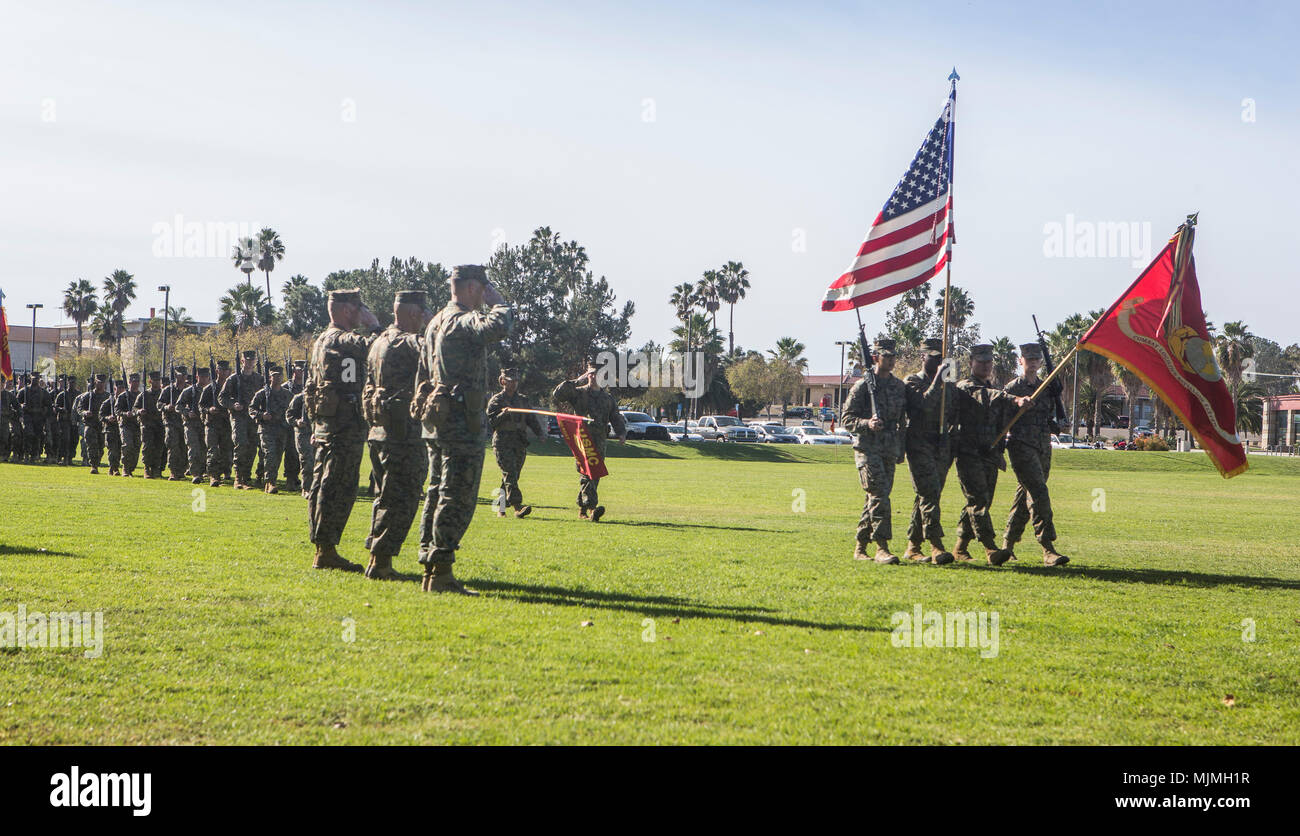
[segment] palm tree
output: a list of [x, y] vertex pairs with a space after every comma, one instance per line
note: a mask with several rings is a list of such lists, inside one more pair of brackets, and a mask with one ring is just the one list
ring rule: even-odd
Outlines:
[[[1229, 389], [1236, 408], [1236, 428], [1247, 433], [1261, 434], [1262, 430], [1263, 408], [1263, 399], [1267, 394], [1265, 387], [1257, 382], [1248, 383], [1239, 379], [1235, 382], [1230, 384]], [[1241, 323], [1225, 323], [1225, 336], [1230, 325]]]
[[996, 339], [993, 343], [994, 377], [999, 384], [1004, 384], [1012, 379], [1016, 373], [1016, 365], [1018, 357], [1016, 344], [1008, 337], [1003, 336]]
[[259, 257], [259, 245], [257, 240], [250, 237], [246, 237], [238, 240], [232, 251], [232, 261], [235, 267], [244, 273], [247, 281], [251, 285], [251, 274]]
[[136, 296], [136, 285], [133, 275], [119, 268], [103, 280], [103, 304], [112, 310], [115, 315], [114, 320], [117, 330], [114, 341], [120, 349], [125, 336], [124, 312]]
[[1224, 323], [1222, 335], [1217, 341], [1216, 352], [1221, 369], [1227, 374], [1230, 384], [1240, 383], [1242, 375], [1242, 365], [1245, 359], [1253, 355], [1253, 336], [1243, 321], [1233, 321]]
[[847, 362], [850, 367], [865, 367], [866, 361], [863, 355], [861, 340], [855, 335], [852, 339], [847, 351]]
[[121, 336], [124, 330], [122, 316], [106, 306], [100, 306], [93, 315], [91, 321], [91, 331], [95, 342], [107, 349], [114, 346], [120, 351]]
[[233, 333], [261, 325], [271, 324], [275, 319], [274, 309], [264, 297], [261, 289], [247, 284], [242, 286], [238, 285], [230, 289], [226, 295], [219, 299], [221, 310], [218, 321], [222, 326], [230, 329]]
[[266, 298], [269, 304], [272, 300], [270, 284], [270, 274], [274, 269], [277, 262], [283, 259], [285, 251], [285, 247], [278, 233], [273, 228], [263, 228], [258, 235], [257, 268], [266, 274]]
[[678, 318], [686, 328], [686, 351], [691, 351], [693, 322], [693, 312], [698, 303], [695, 287], [688, 282], [684, 282], [674, 287], [673, 293], [670, 299], [670, 304], [674, 307]]
[[802, 371], [806, 371], [808, 364], [807, 358], [803, 356], [806, 346], [794, 338], [784, 337], [777, 341], [775, 349], [771, 349], [766, 352], [774, 358], [787, 361]]
[[716, 329], [716, 313], [720, 306], [720, 298], [719, 289], [721, 281], [721, 272], [713, 270], [703, 272], [703, 277], [697, 281], [695, 288], [695, 295], [700, 305], [707, 311], [711, 318], [712, 327]]
[[1111, 361], [1112, 373], [1124, 390], [1126, 402], [1126, 412], [1129, 417], [1128, 428], [1128, 439], [1132, 441], [1134, 426], [1134, 409], [1143, 385], [1141, 378], [1127, 367], [1117, 362]]
[[[948, 343], [945, 347], [945, 353], [951, 353], [954, 332], [964, 326], [974, 312], [974, 304], [969, 295], [960, 287], [953, 285], [950, 289], [950, 300], [947, 307], [948, 321]], [[935, 301], [935, 309], [939, 317], [939, 326], [943, 329], [943, 316], [945, 308], [945, 297], [949, 295], [947, 290], [940, 292]]]
[[729, 320], [728, 353], [729, 357], [735, 353], [734, 329], [734, 305], [745, 297], [750, 285], [748, 279], [749, 273], [740, 262], [729, 261], [720, 271], [718, 295], [721, 300], [729, 305]]
[[167, 310], [167, 316], [173, 326], [178, 331], [194, 328], [194, 319], [187, 314], [187, 308], [183, 307], [169, 307]]
[[920, 328], [909, 322], [904, 322], [897, 325], [894, 335], [901, 353], [910, 353], [909, 349], [915, 349], [920, 345], [924, 336]]
[[296, 289], [301, 287], [305, 287], [309, 285], [309, 280], [303, 274], [295, 274], [283, 283], [281, 289], [282, 297], [287, 296]]
[[62, 308], [63, 312], [73, 320], [76, 326], [77, 340], [77, 352], [78, 356], [82, 353], [83, 333], [84, 323], [89, 320], [98, 308], [98, 303], [92, 283], [87, 280], [80, 279], [70, 283], [64, 293]]

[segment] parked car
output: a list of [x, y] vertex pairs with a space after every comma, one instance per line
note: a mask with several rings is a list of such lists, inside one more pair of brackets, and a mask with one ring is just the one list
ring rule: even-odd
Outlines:
[[828, 407], [822, 407], [819, 411], [818, 416], [823, 422], [833, 420], [836, 418], [836, 414], [834, 410]]
[[754, 429], [762, 434], [762, 441], [769, 443], [798, 443], [798, 437], [792, 433], [791, 428], [775, 423], [766, 423], [764, 424], [750, 424]]
[[811, 419], [813, 415], [811, 408], [805, 407], [792, 407], [785, 410], [784, 418], [796, 418]]
[[670, 441], [668, 429], [663, 425], [655, 421], [647, 413], [628, 411], [621, 412], [627, 427], [627, 439]]
[[1134, 428], [1133, 433], [1134, 437], [1149, 437], [1153, 435], [1153, 431], [1151, 427], [1145, 425]]
[[725, 442], [729, 441], [738, 442], [756, 442], [760, 441], [758, 434], [751, 428], [741, 423], [738, 418], [722, 415], [703, 416], [699, 423], [699, 433], [706, 440]]
[[801, 426], [792, 428], [792, 432], [799, 438], [799, 443], [808, 445], [831, 444], [835, 445], [852, 443], [852, 438], [829, 433], [818, 427]]
[[665, 427], [669, 433], [670, 440], [675, 441], [688, 441], [695, 442], [705, 440], [699, 433], [699, 423], [691, 419], [688, 423], [686, 432], [683, 435], [683, 422], [681, 421], [665, 425]]
[[1074, 441], [1072, 435], [1063, 433], [1061, 434], [1052, 434], [1050, 438], [1050, 446], [1054, 449], [1068, 449], [1073, 446]]

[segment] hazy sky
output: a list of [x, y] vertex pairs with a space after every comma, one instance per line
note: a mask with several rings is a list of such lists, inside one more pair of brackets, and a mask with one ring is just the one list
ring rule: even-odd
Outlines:
[[[1044, 324], [1112, 302], [1192, 210], [1201, 212], [1196, 248], [1206, 314], [1218, 323], [1237, 318], [1283, 344], [1300, 341], [1295, 195], [1300, 173], [1300, 77], [1294, 52], [1300, 21], [1295, 3], [846, 3], [842, 4], [410, 3], [73, 3], [0, 1], [0, 283], [12, 321], [24, 322], [28, 301], [46, 304], [40, 324], [54, 324], [62, 290], [72, 278], [100, 280], [117, 267], [135, 273], [141, 292], [131, 316], [161, 305], [160, 283], [197, 319], [215, 319], [218, 295], [240, 278], [223, 249], [206, 257], [155, 257], [158, 223], [271, 224], [288, 248], [272, 287], [297, 272], [318, 283], [328, 272], [398, 255], [451, 264], [486, 261], [495, 242], [520, 243], [543, 224], [587, 246], [593, 269], [637, 305], [632, 342], [664, 341], [673, 322], [670, 288], [728, 260], [744, 261], [754, 287], [736, 310], [737, 342], [766, 349], [784, 335], [806, 342], [813, 373], [838, 371], [836, 340], [853, 335], [853, 313], [821, 313], [819, 299], [845, 266], [942, 106], [952, 65], [959, 70], [953, 281], [972, 293], [985, 336], [1031, 337], [1030, 312]], [[1045, 226], [1073, 222], [1150, 224], [1150, 248], [1108, 257], [1047, 257]], [[888, 301], [863, 309], [870, 336], [882, 325]]]

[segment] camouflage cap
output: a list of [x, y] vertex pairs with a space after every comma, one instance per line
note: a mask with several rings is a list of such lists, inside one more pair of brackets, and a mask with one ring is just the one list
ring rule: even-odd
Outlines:
[[1041, 360], [1043, 357], [1041, 346], [1035, 342], [1023, 344], [1019, 347], [1022, 358], [1027, 359], [1037, 359]]
[[148, 377], [151, 381], [156, 381], [161, 380], [162, 375], [161, 371], [157, 370], [152, 370], [147, 373]]
[[257, 360], [257, 352], [254, 350], [247, 350], [242, 352], [243, 359], [248, 360]]
[[230, 365], [228, 360], [224, 359], [220, 359], [216, 361], [216, 366], [218, 370], [228, 370]]
[[360, 288], [352, 288], [350, 289], [341, 289], [330, 291], [329, 296], [329, 302], [336, 304], [351, 304], [360, 305], [362, 302]]
[[268, 363], [266, 368], [268, 375], [275, 374], [282, 374], [282, 369], [277, 365], [272, 363]]
[[519, 380], [520, 376], [517, 368], [513, 366], [508, 366], [501, 369], [501, 376], [514, 380]]
[[292, 364], [295, 371], [301, 370], [305, 370], [307, 364], [305, 360], [295, 360]]
[[450, 281], [462, 281], [475, 280], [485, 284], [489, 283], [485, 267], [481, 265], [458, 265], [451, 270]]
[[205, 377], [211, 377], [211, 371], [208, 367], [202, 366], [198, 366], [195, 371], [198, 376]]
[[888, 338], [880, 338], [875, 340], [872, 346], [872, 351], [873, 355], [882, 356], [896, 356], [896, 340]]
[[173, 370], [173, 376], [184, 376], [188, 374], [186, 366], [182, 365], [176, 366]]
[[126, 387], [127, 381], [122, 379], [118, 379], [115, 384], [119, 387]]
[[128, 379], [133, 382], [137, 382], [141, 380], [141, 375], [138, 373], [131, 373], [128, 375]]
[[990, 344], [978, 344], [971, 347], [970, 352], [971, 361], [993, 360], [993, 346]]
[[105, 382], [107, 379], [107, 375], [102, 373], [94, 375], [94, 380], [97, 382]]
[[938, 338], [927, 338], [922, 341], [923, 353], [928, 356], [942, 356], [943, 350], [942, 339]]
[[418, 290], [405, 290], [403, 291], [398, 291], [395, 296], [395, 304], [409, 304], [418, 305], [421, 309], [428, 310], [426, 291]]

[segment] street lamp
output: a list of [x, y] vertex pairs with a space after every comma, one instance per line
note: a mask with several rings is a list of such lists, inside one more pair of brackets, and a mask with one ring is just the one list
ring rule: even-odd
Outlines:
[[[164, 310], [164, 327], [162, 349], [162, 358], [160, 366], [160, 375], [166, 375], [167, 359], [167, 345], [168, 327], [169, 299], [170, 285], [158, 286], [159, 291], [165, 293]], [[170, 378], [167, 383], [171, 385]]]
[[44, 304], [38, 303], [28, 304], [25, 306], [32, 310], [32, 327], [30, 343], [30, 348], [29, 371], [35, 374], [35, 365], [36, 361], [35, 354], [36, 310], [42, 308]]
[[843, 407], [842, 393], [843, 385], [843, 379], [845, 375], [845, 355], [846, 347], [853, 344], [853, 341], [836, 341], [835, 344], [841, 347], [841, 372], [837, 387], [837, 409], [842, 411]]

